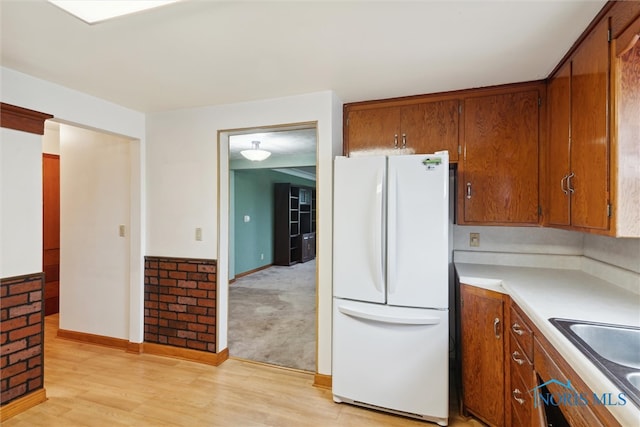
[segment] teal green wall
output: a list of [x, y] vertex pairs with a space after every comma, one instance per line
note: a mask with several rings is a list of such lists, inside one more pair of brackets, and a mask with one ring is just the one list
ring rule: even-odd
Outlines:
[[[274, 195], [273, 184], [277, 182], [288, 182], [294, 184], [315, 187], [315, 181], [308, 180], [266, 169], [234, 170], [233, 207], [230, 212], [233, 217], [230, 222], [235, 223], [234, 234], [235, 247], [233, 267], [235, 271], [230, 271], [230, 277], [273, 263], [273, 247], [274, 207], [273, 203]], [[244, 215], [250, 216], [250, 222], [244, 222]], [[261, 254], [265, 256], [261, 260]]]

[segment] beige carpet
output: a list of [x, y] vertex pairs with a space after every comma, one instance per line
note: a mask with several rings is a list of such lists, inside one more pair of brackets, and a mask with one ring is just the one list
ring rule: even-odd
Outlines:
[[316, 368], [316, 315], [315, 311], [316, 301], [315, 293], [316, 289], [315, 277], [316, 261], [312, 261], [287, 267], [275, 266], [240, 278], [230, 285], [229, 296], [229, 346], [230, 356], [314, 372]]

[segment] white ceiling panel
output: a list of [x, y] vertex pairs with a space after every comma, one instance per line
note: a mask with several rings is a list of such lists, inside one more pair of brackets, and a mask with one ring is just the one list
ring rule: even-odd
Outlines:
[[605, 0], [549, 1], [288, 1], [236, 1], [186, 0], [149, 11], [88, 25], [44, 0], [0, 0], [1, 65], [6, 67], [114, 102], [138, 111], [150, 112], [263, 99], [332, 89], [343, 102], [350, 102], [452, 90], [540, 79], [548, 75], [604, 4]]

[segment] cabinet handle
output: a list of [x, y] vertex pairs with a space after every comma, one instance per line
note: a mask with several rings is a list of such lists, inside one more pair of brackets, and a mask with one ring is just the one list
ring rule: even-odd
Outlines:
[[499, 318], [495, 318], [493, 323], [494, 333], [496, 339], [500, 339], [500, 332], [499, 328], [500, 320]]
[[524, 359], [520, 358], [520, 354], [517, 350], [513, 352], [511, 356], [512, 356], [512, 360], [518, 364], [518, 365], [522, 365], [524, 363]]
[[398, 136], [396, 133], [394, 136], [394, 149], [398, 149]]
[[525, 402], [526, 401], [522, 398], [517, 396], [523, 395], [522, 394], [522, 392], [517, 388], [512, 391], [512, 397], [521, 405], [523, 405]]
[[619, 58], [624, 55], [636, 45], [636, 44], [640, 39], [640, 32], [632, 37], [629, 43], [624, 49], [620, 50], [618, 48], [619, 52], [618, 54], [617, 52], [617, 57]]
[[402, 134], [402, 147], [403, 149], [406, 148], [406, 134]]
[[466, 197], [467, 199], [471, 199], [471, 183], [469, 182], [467, 182], [466, 187]]
[[561, 188], [564, 194], [568, 194], [569, 193], [567, 189], [565, 187], [565, 182], [568, 178], [568, 175], [565, 175], [561, 180], [560, 185], [561, 183]]
[[512, 325], [512, 331], [516, 334], [520, 336], [524, 334], [524, 330], [522, 329], [521, 328], [521, 324], [520, 326], [517, 322]]
[[567, 188], [569, 192], [573, 194], [575, 191], [573, 187], [572, 186], [571, 179], [576, 175], [573, 172], [567, 176]]

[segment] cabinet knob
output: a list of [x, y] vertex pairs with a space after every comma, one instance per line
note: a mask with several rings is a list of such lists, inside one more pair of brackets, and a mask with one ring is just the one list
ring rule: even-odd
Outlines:
[[499, 327], [500, 323], [500, 319], [496, 317], [494, 320], [493, 324], [494, 330], [494, 334], [496, 338], [496, 339], [500, 339], [500, 329]]
[[398, 149], [398, 136], [396, 133], [394, 136], [394, 149]]
[[403, 133], [402, 136], [402, 147], [403, 149], [406, 148], [406, 134]]
[[467, 199], [471, 199], [471, 183], [469, 182], [467, 182], [466, 187], [466, 197]]

